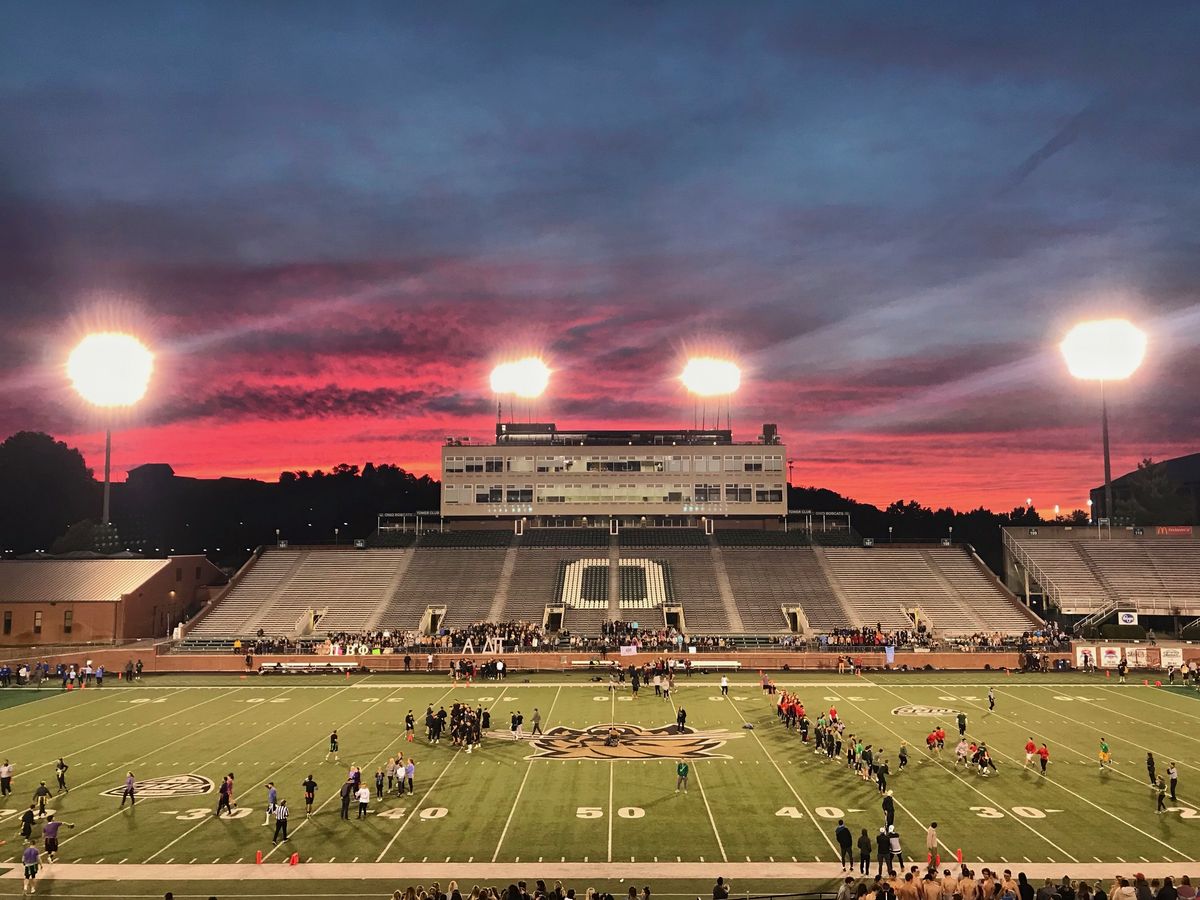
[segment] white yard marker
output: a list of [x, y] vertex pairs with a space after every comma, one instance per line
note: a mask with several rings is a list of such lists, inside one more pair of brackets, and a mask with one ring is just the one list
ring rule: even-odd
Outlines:
[[[492, 862], [496, 862], [508, 830], [512, 821], [527, 780], [531, 771], [534, 760], [529, 759], [526, 772], [523, 778], [497, 843], [496, 849], [492, 858]], [[554, 699], [546, 717], [549, 722], [562, 689], [561, 685], [556, 692]]]

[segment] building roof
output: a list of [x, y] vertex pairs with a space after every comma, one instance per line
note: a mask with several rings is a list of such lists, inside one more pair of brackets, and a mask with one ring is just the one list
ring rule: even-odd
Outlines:
[[45, 602], [117, 601], [122, 595], [134, 592], [151, 577], [172, 563], [167, 559], [55, 559], [51, 560], [0, 560], [0, 603], [40, 601]]

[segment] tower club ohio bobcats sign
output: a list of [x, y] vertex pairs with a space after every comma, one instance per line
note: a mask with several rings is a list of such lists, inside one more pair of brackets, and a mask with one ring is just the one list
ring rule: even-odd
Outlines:
[[[723, 731], [698, 731], [687, 728], [680, 729], [674, 725], [650, 728], [627, 724], [592, 726], [586, 729], [556, 727], [528, 742], [534, 752], [525, 759], [598, 760], [724, 759], [731, 757], [715, 752], [731, 739], [740, 738], [742, 734]], [[614, 726], [619, 731], [616, 746], [608, 746], [609, 732]], [[508, 732], [497, 732], [498, 737]]]
[[919, 705], [908, 705], [898, 707], [892, 710], [892, 714], [898, 716], [930, 717], [945, 718], [956, 716], [959, 711], [951, 708]]
[[[213, 790], [214, 784], [212, 780], [203, 776], [192, 774], [180, 774], [178, 775], [162, 776], [136, 781], [134, 787], [135, 795], [138, 799], [151, 798], [166, 798], [183, 797], [206, 794]], [[121, 786], [102, 792], [101, 796], [114, 797], [122, 797], [125, 785]]]

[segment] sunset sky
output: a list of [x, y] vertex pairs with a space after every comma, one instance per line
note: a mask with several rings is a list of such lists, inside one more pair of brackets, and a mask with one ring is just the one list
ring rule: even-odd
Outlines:
[[879, 504], [906, 497], [939, 507], [1081, 506], [1101, 477], [1098, 387], [1070, 379], [1055, 346], [1076, 319], [1125, 314], [1150, 332], [1148, 363], [1127, 383], [1110, 386], [1115, 474], [1139, 460], [1200, 451], [1200, 80], [1200, 4], [536, 2], [382, 3], [0, 2], [0, 434], [43, 429], [79, 447], [101, 469], [104, 423], [74, 396], [62, 367], [73, 342], [90, 329], [120, 327], [142, 335], [159, 355], [148, 400], [116, 423], [114, 467], [169, 461], [181, 475], [276, 477], [281, 470], [377, 461], [435, 474], [444, 436], [489, 436], [496, 412], [486, 379], [493, 363], [533, 351], [554, 369], [548, 394], [527, 414], [572, 426], [690, 425], [694, 408], [677, 377], [689, 352], [731, 354], [745, 370], [731, 413], [737, 438], [754, 439], [762, 422], [777, 422], [795, 460], [794, 479]]

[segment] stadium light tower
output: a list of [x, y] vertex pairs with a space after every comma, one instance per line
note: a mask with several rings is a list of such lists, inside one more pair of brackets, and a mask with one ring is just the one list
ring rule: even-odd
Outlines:
[[1070, 330], [1060, 345], [1069, 372], [1078, 379], [1100, 381], [1105, 500], [1104, 515], [1111, 521], [1113, 514], [1108, 416], [1104, 386], [1104, 382], [1128, 379], [1141, 364], [1146, 353], [1147, 335], [1125, 319], [1108, 319], [1081, 323]]
[[[500, 402], [505, 395], [531, 400], [541, 396], [547, 389], [551, 372], [543, 360], [536, 357], [526, 357], [520, 360], [498, 364], [492, 371], [490, 377], [490, 387]], [[498, 421], [500, 409], [498, 404]]]
[[[133, 406], [145, 396], [153, 370], [154, 355], [141, 341], [131, 335], [115, 332], [89, 334], [72, 351], [67, 360], [67, 373], [76, 391], [89, 403], [104, 410]], [[102, 524], [106, 526], [110, 523], [110, 490], [112, 426], [110, 417], [106, 422], [103, 507]]]
[[741, 374], [739, 367], [731, 361], [708, 357], [694, 357], [689, 359], [681, 375], [681, 380], [689, 392], [703, 400], [712, 397], [717, 398], [717, 424], [719, 428], [719, 414], [720, 398], [725, 396], [727, 408], [727, 420], [731, 429], [730, 397], [740, 388]]

